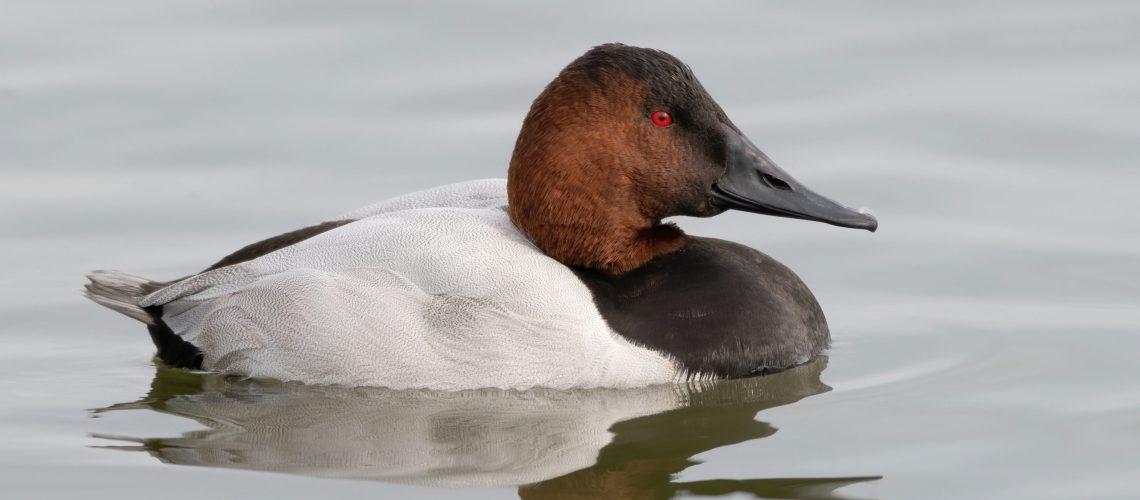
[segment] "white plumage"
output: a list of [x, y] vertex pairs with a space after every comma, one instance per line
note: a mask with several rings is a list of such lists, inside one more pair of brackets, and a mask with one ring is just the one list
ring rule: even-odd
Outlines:
[[198, 347], [204, 353], [204, 368], [242, 375], [326, 384], [445, 389], [554, 387], [634, 387], [677, 380], [678, 365], [660, 353], [636, 346], [610, 330], [595, 307], [589, 290], [567, 267], [542, 253], [508, 220], [506, 180], [494, 179], [455, 184], [409, 194], [351, 212], [339, 218], [359, 220], [249, 261], [200, 274], [153, 292], [140, 300], [139, 306], [163, 305], [163, 319], [176, 334]]

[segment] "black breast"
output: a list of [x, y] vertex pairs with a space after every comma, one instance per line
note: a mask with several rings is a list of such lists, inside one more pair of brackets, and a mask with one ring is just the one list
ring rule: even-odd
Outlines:
[[740, 377], [778, 371], [807, 361], [828, 347], [830, 336], [823, 313], [812, 293], [794, 273], [777, 261], [749, 247], [719, 239], [692, 237], [682, 250], [660, 257], [643, 267], [619, 276], [610, 276], [593, 270], [575, 269], [575, 273], [591, 290], [597, 307], [613, 330], [635, 343], [673, 357], [691, 374], [714, 374], [721, 377]]

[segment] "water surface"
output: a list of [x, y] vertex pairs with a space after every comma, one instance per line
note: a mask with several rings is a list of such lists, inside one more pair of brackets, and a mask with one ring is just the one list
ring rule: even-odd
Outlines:
[[[550, 6], [497, 3], [116, 2], [82, 3], [0, 0], [0, 255], [4, 264], [0, 293], [0, 482], [13, 497], [263, 497], [337, 495], [432, 497], [664, 496], [674, 494], [826, 498], [1131, 498], [1140, 487], [1140, 380], [1134, 368], [1140, 343], [1140, 7], [1133, 2], [775, 3], [578, 3]], [[590, 46], [608, 40], [662, 48], [687, 61], [737, 124], [785, 169], [816, 190], [850, 204], [873, 206], [882, 223], [877, 234], [731, 212], [710, 220], [678, 219], [688, 232], [740, 241], [780, 259], [811, 285], [829, 318], [835, 344], [827, 359], [771, 377], [696, 386], [658, 387], [635, 391], [472, 391], [461, 393], [318, 388], [156, 369], [146, 333], [132, 322], [84, 301], [78, 292], [85, 271], [116, 267], [163, 279], [191, 273], [241, 245], [410, 190], [468, 179], [503, 176], [518, 126], [531, 100], [560, 67]]]

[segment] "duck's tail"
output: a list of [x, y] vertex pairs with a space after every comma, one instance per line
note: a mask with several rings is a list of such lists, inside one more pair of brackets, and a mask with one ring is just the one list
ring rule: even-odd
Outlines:
[[161, 319], [161, 306], [144, 308], [139, 304], [145, 296], [169, 284], [169, 282], [157, 282], [144, 277], [120, 271], [94, 271], [88, 275], [89, 283], [85, 285], [85, 295], [97, 303], [146, 324], [152, 340], [157, 348], [158, 357], [170, 367], [200, 369], [204, 359], [200, 350], [174, 333]]
[[113, 271], [96, 270], [87, 275], [90, 282], [86, 284], [84, 294], [90, 299], [99, 304], [151, 326], [156, 325], [156, 320], [139, 305], [140, 300], [152, 291], [158, 288], [162, 284], [144, 277], [121, 271]]

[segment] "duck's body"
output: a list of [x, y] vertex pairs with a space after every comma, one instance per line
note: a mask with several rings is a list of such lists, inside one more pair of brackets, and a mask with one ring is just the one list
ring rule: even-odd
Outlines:
[[[640, 64], [678, 72], [670, 81], [690, 86], [683, 99], [697, 99], [705, 92], [680, 63], [664, 53], [622, 46], [601, 46], [569, 66], [535, 102], [517, 146], [509, 180], [474, 181], [435, 188], [392, 199], [239, 250], [199, 274], [164, 284], [120, 272], [94, 272], [87, 294], [95, 301], [148, 324], [160, 358], [169, 365], [312, 383], [438, 389], [556, 387], [630, 387], [697, 378], [734, 377], [766, 373], [808, 361], [828, 346], [829, 336], [824, 316], [810, 290], [786, 267], [751, 248], [726, 241], [688, 236], [659, 219], [672, 215], [713, 215], [730, 207], [872, 229], [874, 221], [809, 192], [777, 168], [733, 127], [714, 103], [696, 102], [684, 117], [694, 125], [654, 139], [643, 137], [638, 111], [628, 111], [641, 97], [611, 93], [605, 78], [631, 79]], [[592, 109], [581, 116], [629, 137], [624, 145], [612, 135], [602, 138], [605, 148], [583, 144], [581, 135], [552, 135], [550, 118]], [[584, 95], [586, 105], [565, 98], [569, 88]], [[672, 125], [656, 112], [652, 127]], [[678, 163], [644, 170], [660, 160]], [[650, 175], [677, 175], [677, 179], [646, 178]], [[674, 151], [664, 156], [656, 148], [668, 146]], [[637, 93], [626, 82], [615, 88]]]
[[[506, 180], [483, 180], [444, 186], [407, 195], [333, 218], [343, 222], [288, 246], [262, 245], [263, 255], [188, 277], [149, 292], [137, 304], [152, 316], [153, 330], [165, 346], [158, 355], [168, 364], [252, 376], [328, 384], [455, 389], [486, 387], [632, 387], [702, 377], [746, 375], [806, 361], [826, 347], [827, 327], [808, 289], [784, 267], [748, 248], [717, 240], [693, 238], [688, 248], [620, 278], [565, 266], [539, 251], [507, 217]], [[744, 304], [756, 304], [746, 315], [723, 314]]]
[[202, 353], [202, 368], [244, 375], [330, 384], [449, 389], [476, 388], [639, 386], [670, 381], [679, 375], [678, 367], [661, 354], [633, 344], [610, 330], [592, 303], [589, 291], [571, 270], [537, 250], [511, 223], [506, 212], [505, 181], [468, 182], [415, 193], [338, 217], [355, 221], [245, 262], [208, 271], [162, 288], [142, 299], [142, 307], [161, 306], [161, 320], [177, 336], [195, 346]]

